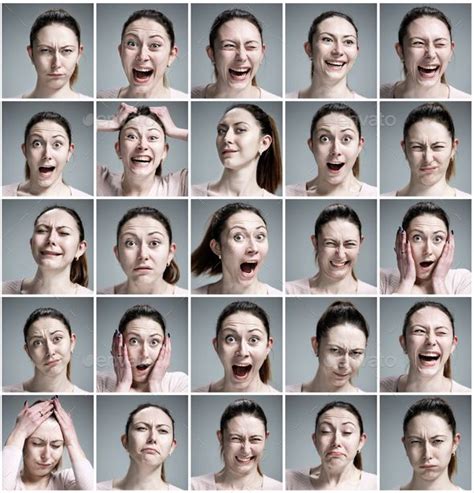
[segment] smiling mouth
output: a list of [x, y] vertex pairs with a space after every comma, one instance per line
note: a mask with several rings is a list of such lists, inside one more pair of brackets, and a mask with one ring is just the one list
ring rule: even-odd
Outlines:
[[241, 464], [247, 464], [254, 460], [255, 457], [254, 456], [246, 457], [241, 457], [235, 456], [236, 461]]
[[440, 69], [440, 65], [435, 65], [437, 66], [427, 66], [429, 67], [418, 66], [418, 71], [422, 77], [433, 78], [431, 77], [435, 76]]
[[244, 69], [235, 69], [229, 68], [229, 73], [232, 79], [237, 80], [245, 80], [249, 74], [250, 74], [251, 70], [250, 68]]
[[252, 369], [252, 365], [247, 365], [243, 366], [239, 365], [232, 365], [232, 369], [234, 377], [238, 379], [245, 379], [250, 373]]
[[331, 266], [335, 267], [333, 268], [338, 268], [340, 269], [346, 267], [346, 265], [350, 264], [350, 260], [346, 260], [348, 261], [339, 261], [341, 262], [330, 261]]
[[346, 62], [329, 61], [325, 61], [326, 65], [330, 66], [329, 67], [338, 69], [343, 68], [346, 64]]
[[138, 157], [132, 157], [131, 160], [132, 163], [140, 165], [148, 165], [152, 160], [152, 158], [148, 156], [140, 156]]
[[351, 375], [350, 374], [350, 373], [341, 374], [341, 373], [334, 372], [335, 375], [339, 378], [346, 378]]
[[346, 163], [333, 163], [329, 162], [328, 161], [327, 166], [331, 171], [335, 171], [336, 172], [340, 170], [345, 164]]
[[151, 78], [155, 70], [151, 69], [137, 69], [133, 68], [132, 70], [133, 76], [134, 81], [140, 83], [148, 82]]
[[419, 354], [419, 356], [418, 356], [422, 363], [425, 363], [432, 364], [439, 361], [441, 357], [441, 355], [439, 354]]

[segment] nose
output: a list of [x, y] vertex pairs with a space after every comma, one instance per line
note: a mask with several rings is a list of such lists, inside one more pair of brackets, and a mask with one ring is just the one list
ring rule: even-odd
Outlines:
[[234, 137], [234, 133], [232, 129], [233, 128], [228, 128], [224, 136], [224, 140], [226, 143], [230, 143], [232, 142]]
[[52, 355], [55, 353], [54, 345], [53, 345], [52, 341], [51, 341], [47, 339], [45, 343], [46, 348], [47, 352], [47, 355], [51, 356]]
[[55, 228], [53, 227], [52, 227], [49, 232], [48, 239], [48, 243], [52, 244], [56, 244], [58, 238], [58, 234]]
[[149, 249], [147, 244], [145, 243], [147, 242], [141, 242], [139, 248], [139, 258], [143, 259], [147, 259], [149, 256]]
[[52, 149], [50, 145], [48, 144], [46, 144], [43, 149], [43, 160], [50, 160], [52, 156]]
[[146, 150], [148, 147], [148, 143], [147, 139], [145, 135], [144, 135], [139, 139], [138, 144], [138, 148], [142, 150]]
[[424, 159], [426, 163], [430, 163], [432, 161], [433, 157], [433, 153], [432, 149], [428, 146], [426, 146], [424, 152]]
[[149, 432], [147, 442], [150, 443], [156, 443], [157, 439], [157, 430], [153, 427], [152, 426], [149, 430]]
[[427, 342], [433, 345], [436, 343], [436, 335], [433, 330], [432, 332], [431, 330], [426, 332], [426, 338]]
[[431, 459], [433, 455], [433, 451], [432, 446], [428, 440], [427, 439], [424, 443], [423, 452], [423, 458], [426, 460]]
[[343, 244], [338, 244], [336, 247], [336, 251], [337, 255], [341, 258], [341, 257], [345, 257], [345, 248]]
[[433, 250], [433, 246], [430, 240], [428, 240], [425, 242], [424, 249], [425, 254], [431, 254]]
[[338, 139], [336, 138], [334, 138], [331, 148], [331, 154], [334, 156], [338, 156], [341, 154], [340, 149], [340, 143]]
[[340, 445], [341, 441], [341, 434], [339, 430], [337, 430], [333, 433], [333, 437], [332, 444], [333, 446], [337, 446]]
[[239, 60], [245, 60], [247, 56], [245, 46], [242, 45], [236, 49], [236, 58]]
[[433, 43], [429, 42], [426, 46], [426, 53], [427, 57], [432, 58], [435, 56], [436, 52], [435, 47]]
[[342, 54], [342, 44], [340, 40], [335, 40], [333, 44], [333, 46], [331, 52], [333, 56], [338, 56]]
[[144, 359], [148, 357], [149, 351], [149, 349], [146, 344], [143, 344], [140, 348], [140, 350], [141, 354]]
[[245, 439], [245, 440], [241, 442], [241, 448], [245, 455], [250, 455], [251, 449], [251, 445], [249, 440], [247, 439]]
[[52, 60], [52, 66], [53, 68], [57, 68], [61, 66], [61, 57], [58, 49], [57, 49], [53, 51]]
[[340, 358], [339, 363], [339, 367], [342, 368], [348, 368], [349, 366], [349, 355], [347, 350]]
[[240, 356], [246, 356], [248, 353], [248, 347], [247, 342], [243, 339], [242, 338], [238, 347], [238, 354], [240, 354]]
[[51, 448], [49, 444], [48, 444], [44, 446], [41, 451], [41, 458], [44, 462], [48, 461], [51, 456]]
[[144, 44], [142, 44], [136, 56], [137, 60], [147, 60], [149, 57], [148, 47]]

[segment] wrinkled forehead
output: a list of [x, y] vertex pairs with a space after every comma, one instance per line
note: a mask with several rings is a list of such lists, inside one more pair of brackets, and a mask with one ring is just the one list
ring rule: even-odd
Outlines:
[[408, 230], [411, 231], [415, 230], [427, 233], [427, 234], [431, 233], [440, 232], [447, 233], [447, 229], [445, 223], [439, 218], [431, 214], [423, 214], [416, 217], [411, 220], [408, 226]]
[[424, 118], [416, 122], [411, 125], [408, 130], [408, 137], [415, 139], [422, 139], [430, 141], [435, 142], [439, 140], [451, 140], [452, 138], [446, 126], [439, 122], [433, 119], [428, 118]]
[[320, 131], [325, 129], [328, 130], [338, 131], [340, 132], [348, 130], [357, 133], [359, 132], [355, 123], [352, 119], [345, 115], [339, 112], [332, 112], [318, 119], [315, 128], [315, 132]]
[[321, 236], [324, 238], [334, 238], [346, 240], [353, 239], [360, 240], [360, 232], [357, 226], [351, 222], [344, 219], [335, 219], [323, 225], [321, 229]]
[[35, 40], [36, 44], [43, 45], [43, 44], [52, 46], [57, 45], [61, 47], [71, 45], [77, 46], [78, 42], [78, 38], [72, 29], [63, 24], [53, 23], [43, 27], [37, 32]]
[[59, 209], [52, 209], [42, 214], [36, 221], [36, 225], [44, 224], [44, 225], [60, 227], [60, 226], [64, 226], [72, 229], [78, 231], [78, 227], [75, 219], [66, 211], [58, 208]]
[[68, 335], [68, 330], [61, 321], [54, 318], [48, 317], [42, 317], [37, 320], [31, 324], [28, 330], [28, 337], [33, 337], [37, 335], [50, 334], [60, 332]]
[[127, 323], [125, 330], [126, 334], [134, 333], [140, 335], [145, 338], [156, 334], [164, 336], [164, 332], [162, 326], [157, 322], [151, 318], [147, 317], [139, 317]]
[[29, 438], [33, 439], [35, 438], [40, 439], [46, 442], [63, 441], [64, 438], [59, 423], [53, 418], [48, 418], [40, 425], [36, 429]]
[[128, 220], [122, 227], [120, 231], [120, 236], [127, 234], [144, 235], [150, 235], [154, 233], [161, 235], [168, 238], [168, 234], [165, 227], [161, 222], [154, 218], [150, 216], [139, 215]]
[[29, 131], [28, 137], [35, 135], [43, 136], [49, 138], [59, 136], [63, 137], [67, 139], [68, 137], [66, 130], [62, 126], [55, 122], [50, 120], [44, 120], [37, 123], [32, 126]]
[[445, 23], [435, 17], [429, 16], [423, 16], [414, 20], [408, 25], [407, 32], [404, 40], [409, 40], [414, 37], [419, 37], [425, 39], [442, 39], [450, 41], [451, 39], [449, 30]]
[[343, 408], [335, 407], [323, 413], [320, 417], [318, 423], [318, 427], [325, 423], [337, 427], [337, 426], [350, 425], [359, 428], [359, 424], [356, 416], [349, 411]]
[[165, 40], [169, 41], [169, 37], [167, 32], [164, 26], [158, 22], [152, 19], [143, 17], [134, 21], [128, 25], [124, 33], [124, 36], [130, 35], [134, 35], [138, 37], [142, 37], [143, 36], [149, 38], [155, 37], [159, 37]]
[[232, 314], [225, 318], [220, 328], [221, 330], [226, 329], [231, 329], [236, 332], [244, 334], [245, 333], [251, 333], [255, 332], [266, 333], [266, 331], [263, 322], [257, 317], [251, 313], [247, 312], [240, 311]]
[[259, 228], [266, 229], [266, 225], [262, 218], [257, 214], [253, 212], [249, 211], [239, 211], [228, 218], [226, 222], [225, 229], [228, 230], [239, 227], [243, 229], [253, 230]]
[[164, 133], [163, 129], [159, 123], [149, 116], [140, 115], [130, 119], [130, 120], [125, 123], [121, 129], [123, 133], [123, 131], [132, 129], [143, 133], [152, 131], [156, 131], [163, 135]]
[[422, 412], [414, 417], [408, 422], [406, 430], [406, 435], [415, 435], [429, 437], [440, 435], [452, 435], [453, 431], [445, 419], [431, 412]]
[[221, 41], [223, 40], [242, 39], [245, 41], [250, 41], [261, 42], [262, 40], [259, 30], [252, 22], [244, 19], [234, 18], [222, 24], [218, 30], [217, 35], [217, 39]]

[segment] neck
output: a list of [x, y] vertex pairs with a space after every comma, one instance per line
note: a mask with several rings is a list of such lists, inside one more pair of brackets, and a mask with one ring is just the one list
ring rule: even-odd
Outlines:
[[[328, 467], [327, 464], [323, 463], [320, 470], [320, 481], [324, 484], [330, 485], [332, 489], [336, 489], [338, 486], [343, 484], [347, 482], [351, 483], [357, 481], [360, 477], [361, 471], [355, 467], [353, 463], [348, 464], [343, 468], [336, 468]], [[340, 487], [341, 490], [346, 488]]]
[[398, 84], [395, 89], [395, 97], [414, 98], [446, 98], [449, 94], [449, 86], [439, 80], [434, 86], [424, 86], [411, 79], [406, 79]]
[[28, 194], [35, 196], [64, 196], [70, 195], [70, 190], [68, 186], [64, 184], [62, 174], [55, 182], [48, 187], [42, 187], [37, 184], [33, 182], [29, 179], [20, 186], [20, 190]]
[[38, 476], [32, 475], [25, 467], [21, 473], [21, 478], [25, 486], [28, 485], [27, 489], [47, 490], [48, 485], [51, 478], [51, 473], [45, 476]]
[[266, 291], [263, 285], [258, 281], [256, 276], [251, 283], [243, 285], [237, 282], [230, 277], [224, 274], [221, 280], [216, 284], [216, 290], [222, 294], [266, 294]]
[[255, 98], [260, 98], [261, 93], [259, 88], [249, 83], [246, 87], [242, 88], [238, 88], [230, 87], [224, 82], [218, 80], [215, 84], [210, 84], [207, 88], [207, 97], [220, 98], [244, 98], [248, 97]]
[[133, 175], [125, 171], [122, 177], [122, 191], [124, 196], [149, 196], [152, 189], [155, 183], [156, 176], [155, 174], [142, 177]]
[[355, 176], [351, 172], [343, 182], [334, 185], [328, 182], [323, 180], [318, 176], [308, 184], [310, 188], [312, 186], [316, 187], [317, 195], [353, 195], [357, 194], [360, 190], [361, 184]]
[[258, 373], [250, 382], [239, 384], [233, 383], [231, 376], [225, 375], [224, 378], [219, 381], [215, 384], [215, 389], [222, 392], [236, 392], [240, 393], [247, 392], [254, 392], [254, 393], [267, 391], [266, 386], [262, 381]]
[[58, 89], [51, 88], [46, 85], [41, 84], [41, 82], [37, 79], [36, 85], [33, 91], [29, 94], [28, 98], [48, 98], [52, 99], [57, 98], [76, 98], [77, 94], [73, 91], [68, 83], [62, 87]]
[[41, 373], [35, 368], [34, 377], [25, 383], [24, 388], [29, 392], [69, 392], [73, 391], [73, 385], [67, 377], [66, 368], [61, 374], [49, 377]]
[[307, 97], [316, 98], [352, 98], [353, 94], [347, 85], [347, 78], [345, 77], [339, 80], [335, 80], [314, 74], [312, 80], [311, 85], [307, 90]]
[[318, 367], [316, 374], [312, 380], [308, 384], [304, 385], [308, 392], [332, 392], [330, 393], [339, 392], [355, 392], [356, 388], [348, 381], [342, 386], [337, 386], [326, 377], [321, 370], [321, 367]]
[[417, 370], [410, 367], [406, 380], [404, 392], [438, 392], [451, 391], [452, 381], [443, 375], [443, 367], [435, 375], [425, 376], [419, 373]]
[[161, 78], [152, 88], [137, 87], [129, 85], [120, 95], [120, 97], [129, 98], [170, 98], [170, 92], [168, 87], [165, 87], [163, 78]]
[[155, 467], [145, 466], [132, 461], [131, 460], [127, 473], [125, 477], [119, 481], [119, 489], [126, 490], [168, 490], [169, 488], [167, 483], [162, 480], [161, 476], [162, 464]]
[[220, 483], [224, 485], [229, 485], [224, 489], [237, 489], [241, 490], [246, 489], [262, 489], [261, 486], [263, 480], [262, 476], [258, 471], [256, 466], [250, 471], [244, 475], [236, 473], [225, 466], [221, 471], [216, 474], [216, 482]]
[[314, 277], [310, 279], [310, 287], [319, 291], [320, 292], [330, 294], [335, 294], [353, 292], [357, 292], [357, 281], [350, 275], [347, 276], [340, 280], [328, 279], [322, 272], [318, 272]]
[[448, 490], [457, 489], [456, 487], [449, 478], [447, 467], [437, 478], [431, 481], [423, 479], [414, 473], [411, 480], [406, 489], [415, 490]]
[[146, 283], [139, 280], [127, 280], [125, 287], [125, 292], [128, 294], [162, 294], [171, 293], [173, 286], [165, 281], [161, 278], [157, 280], [152, 282]]
[[414, 180], [412, 176], [407, 187], [401, 191], [401, 195], [412, 196], [445, 196], [454, 195], [454, 191], [448, 184], [445, 177], [444, 177], [436, 183], [432, 185], [425, 185], [419, 182]]
[[69, 266], [61, 271], [45, 271], [38, 268], [33, 279], [28, 283], [29, 287], [28, 292], [36, 294], [70, 294], [76, 292], [76, 285], [70, 281], [70, 266]]
[[256, 158], [253, 162], [248, 164], [244, 169], [234, 170], [225, 169], [219, 181], [215, 184], [215, 188], [219, 195], [232, 196], [258, 196], [262, 195], [262, 189], [257, 183], [257, 167], [258, 161]]

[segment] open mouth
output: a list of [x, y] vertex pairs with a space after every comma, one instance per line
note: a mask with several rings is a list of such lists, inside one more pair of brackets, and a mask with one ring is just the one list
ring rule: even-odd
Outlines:
[[419, 354], [419, 358], [422, 363], [425, 364], [432, 365], [436, 363], [440, 360], [441, 356], [440, 354], [434, 353], [426, 353], [424, 354]]
[[332, 69], [336, 69], [338, 70], [342, 68], [346, 65], [346, 62], [330, 61], [325, 61], [326, 65], [330, 67]]
[[152, 160], [152, 158], [148, 156], [138, 156], [136, 157], [132, 157], [131, 160], [132, 163], [140, 165], [148, 165]]
[[346, 260], [348, 261], [330, 261], [331, 266], [332, 266], [337, 269], [340, 269], [346, 267], [349, 263], [350, 265], [350, 260]]
[[434, 264], [434, 261], [422, 261], [421, 263], [420, 261], [420, 266], [425, 269], [429, 268], [430, 267]]
[[53, 166], [41, 166], [38, 168], [41, 175], [49, 175], [53, 173], [55, 169], [55, 167]]
[[249, 68], [235, 69], [229, 68], [229, 73], [232, 79], [237, 80], [245, 80], [252, 70]]
[[338, 172], [345, 164], [346, 163], [334, 163], [328, 162], [327, 165], [328, 168], [332, 171]]
[[248, 464], [252, 461], [254, 460], [254, 456], [247, 457], [243, 457], [235, 456], [236, 461], [241, 464]]
[[148, 82], [151, 78], [154, 72], [153, 69], [137, 69], [133, 68], [132, 70], [133, 76], [134, 81], [139, 83]]
[[141, 372], [145, 371], [152, 365], [148, 364], [138, 364], [140, 365], [136, 365], [136, 369]]
[[436, 65], [432, 66], [428, 66], [424, 67], [422, 66], [418, 66], [418, 71], [420, 75], [424, 78], [434, 78], [438, 73], [440, 69], [440, 65]]
[[246, 277], [252, 277], [254, 274], [257, 267], [257, 261], [252, 261], [254, 262], [244, 262], [240, 265], [241, 273]]
[[233, 365], [232, 368], [233, 374], [235, 378], [240, 379], [245, 379], [250, 373], [252, 369], [252, 365], [244, 365], [246, 366], [238, 365]]

